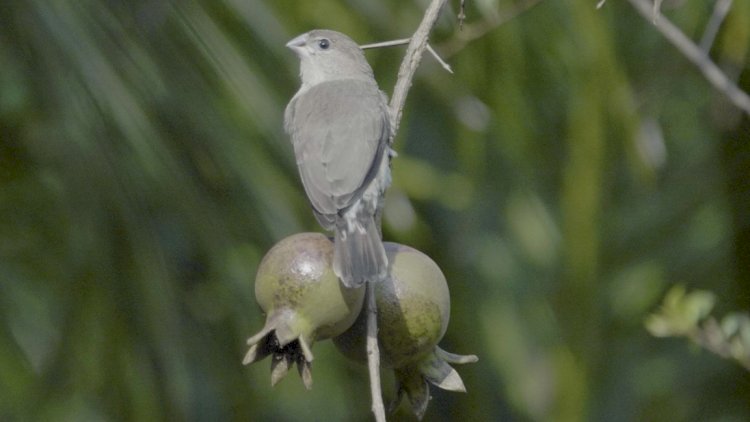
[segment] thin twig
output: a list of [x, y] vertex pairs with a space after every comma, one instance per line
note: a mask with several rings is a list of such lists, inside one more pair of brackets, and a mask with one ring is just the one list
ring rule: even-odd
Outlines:
[[375, 43], [367, 44], [359, 46], [361, 49], [365, 49], [378, 48], [395, 46], [404, 45], [408, 44], [412, 38], [404, 38], [400, 39]]
[[710, 51], [720, 27], [729, 11], [732, 4], [732, 0], [717, 0], [715, 3], [711, 18], [710, 18], [700, 42], [700, 47], [704, 54], [708, 54]]
[[[386, 47], [396, 46], [408, 44], [412, 38], [406, 38], [362, 45], [359, 47], [364, 50], [365, 49], [379, 48]], [[428, 51], [444, 69], [450, 73], [453, 73], [452, 69], [449, 64], [445, 62], [431, 46], [428, 42], [427, 47]]]
[[457, 16], [459, 25], [459, 30], [463, 30], [463, 28], [464, 22], [466, 18], [465, 9], [465, 0], [460, 0], [459, 12]]
[[427, 48], [428, 52], [432, 55], [445, 70], [452, 74], [453, 74], [453, 71], [449, 64], [442, 59], [431, 46], [430, 44], [427, 44]]
[[[734, 105], [750, 115], [750, 96], [739, 88], [700, 48], [667, 19], [663, 17], [653, 21], [654, 27], [689, 60], [698, 67], [705, 77], [716, 89], [724, 94]], [[645, 19], [650, 20], [653, 16], [652, 6], [648, 0], [628, 0]]]
[[543, 0], [523, 0], [507, 10], [495, 13], [481, 21], [473, 24], [465, 25], [462, 31], [456, 34], [452, 39], [439, 47], [442, 52], [444, 57], [451, 57], [461, 50], [468, 44], [473, 41], [484, 36], [488, 33], [539, 4]]
[[653, 4], [651, 12], [652, 15], [651, 20], [652, 18], [652, 23], [656, 23], [660, 16], [661, 5], [663, 0], [653, 0]]

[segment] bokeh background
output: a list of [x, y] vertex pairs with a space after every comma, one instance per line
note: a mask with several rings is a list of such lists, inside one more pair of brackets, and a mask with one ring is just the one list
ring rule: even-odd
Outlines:
[[[362, 43], [408, 37], [420, 20], [428, 1], [88, 0], [3, 0], [0, 10], [0, 419], [57, 421], [140, 420], [358, 421], [371, 419], [366, 369], [345, 361], [327, 341], [316, 344], [312, 391], [305, 391], [295, 372], [271, 389], [268, 360], [243, 368], [246, 338], [261, 328], [264, 319], [253, 298], [253, 277], [260, 258], [277, 241], [292, 233], [319, 230], [306, 201], [282, 122], [284, 106], [298, 88], [298, 62], [284, 42], [317, 26], [338, 29]], [[680, 339], [654, 338], [643, 323], [674, 284], [715, 293], [717, 315], [750, 309], [750, 123], [700, 73], [624, 0], [610, 0], [598, 11], [593, 1], [468, 0], [466, 28], [457, 32], [457, 1], [451, 1], [433, 33], [432, 44], [455, 69], [451, 76], [426, 55], [413, 85], [398, 138], [384, 225], [386, 239], [414, 246], [431, 256], [447, 274], [452, 294], [451, 324], [441, 346], [450, 352], [480, 355], [479, 363], [457, 367], [469, 391], [466, 395], [435, 390], [425, 420], [750, 421], [750, 375], [740, 366]], [[727, 73], [750, 92], [750, 1], [735, 0], [709, 54]], [[713, 1], [675, 0], [663, 5], [664, 14], [698, 42], [713, 10]], [[383, 90], [391, 93], [404, 47], [366, 52]], [[386, 401], [393, 396], [392, 377], [384, 375]], [[392, 419], [412, 420], [406, 405]]]

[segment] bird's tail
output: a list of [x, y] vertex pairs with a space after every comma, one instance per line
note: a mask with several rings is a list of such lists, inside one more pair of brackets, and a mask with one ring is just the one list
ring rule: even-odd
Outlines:
[[388, 270], [388, 261], [378, 228], [373, 218], [369, 217], [364, 225], [357, 224], [353, 226], [337, 222], [335, 232], [333, 266], [334, 271], [346, 287], [352, 288], [362, 285], [365, 281], [376, 282], [386, 278]]

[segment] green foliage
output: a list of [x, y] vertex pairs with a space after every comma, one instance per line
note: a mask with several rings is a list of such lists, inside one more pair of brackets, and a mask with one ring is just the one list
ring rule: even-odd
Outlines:
[[[344, 364], [329, 344], [315, 346], [315, 387], [307, 393], [296, 379], [269, 387], [267, 369], [241, 366], [247, 337], [261, 328], [264, 317], [253, 301], [252, 282], [260, 258], [275, 242], [293, 233], [318, 229], [301, 188], [289, 142], [282, 129], [283, 108], [298, 86], [296, 59], [283, 46], [291, 37], [318, 26], [341, 30], [361, 43], [406, 37], [417, 27], [425, 2], [382, 1], [140, 0], [121, 2], [94, 0], [4, 0], [0, 13], [0, 420], [131, 420], [364, 420], [370, 416], [366, 371]], [[693, 290], [715, 292], [716, 302], [745, 313], [750, 307], [750, 124], [626, 2], [609, 1], [598, 11], [594, 2], [544, 1], [497, 28], [508, 12], [528, 1], [468, 1], [465, 32], [457, 33], [455, 2], [444, 12], [431, 40], [447, 57], [456, 74], [448, 74], [426, 56], [407, 101], [384, 219], [385, 239], [413, 246], [437, 261], [450, 284], [452, 315], [443, 346], [458, 353], [475, 353], [483, 359], [461, 371], [467, 395], [435, 392], [425, 420], [750, 420], [748, 373], [729, 361], [648, 335], [642, 323], [672, 284], [681, 283]], [[735, 0], [710, 55], [749, 92], [750, 6]], [[698, 41], [711, 12], [707, 3], [690, 0], [661, 6], [664, 15]], [[696, 318], [694, 292], [674, 299], [657, 314], [671, 331], [687, 318], [703, 331], [711, 317]], [[403, 48], [366, 52], [383, 90], [392, 90]], [[745, 316], [715, 322], [733, 353], [747, 345]], [[385, 378], [386, 401], [395, 395]], [[410, 417], [403, 406], [393, 420]]]
[[715, 300], [714, 294], [706, 291], [695, 291], [687, 294], [683, 286], [676, 286], [668, 292], [658, 312], [649, 316], [645, 323], [652, 335], [659, 337], [684, 336], [701, 346], [723, 357], [735, 359], [750, 372], [750, 315], [746, 313], [730, 313], [719, 322], [713, 317], [709, 316], [714, 306]]
[[662, 337], [687, 335], [692, 331], [696, 329], [699, 322], [703, 320], [709, 315], [715, 304], [715, 297], [712, 293], [705, 291], [696, 291], [686, 295], [684, 287], [679, 286], [671, 289], [667, 294], [658, 312], [650, 316], [646, 321], [646, 326], [653, 336]]

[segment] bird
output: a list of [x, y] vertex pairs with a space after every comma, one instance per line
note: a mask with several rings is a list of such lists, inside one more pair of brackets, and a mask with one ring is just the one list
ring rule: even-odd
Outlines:
[[377, 282], [386, 278], [388, 273], [388, 261], [382, 241], [380, 223], [385, 191], [391, 183], [390, 162], [395, 153], [390, 147], [392, 125], [386, 96], [379, 88], [371, 68], [358, 44], [346, 35], [332, 30], [316, 29], [297, 36], [286, 44], [299, 58], [301, 86], [285, 108], [284, 129], [290, 136], [301, 180], [317, 221], [325, 229], [334, 233], [333, 271], [347, 288], [356, 288], [367, 282]]

